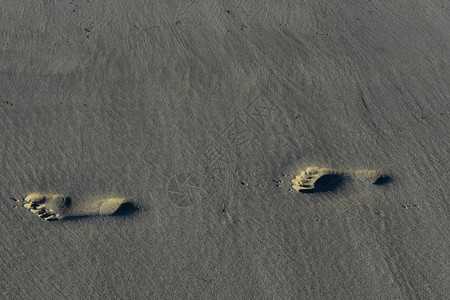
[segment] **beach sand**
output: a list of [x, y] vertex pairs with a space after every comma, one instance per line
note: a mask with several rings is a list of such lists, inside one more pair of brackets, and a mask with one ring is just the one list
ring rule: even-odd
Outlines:
[[[76, 1], [23, 3], [5, 0], [0, 11], [0, 121], [1, 202], [0, 283], [1, 299], [444, 299], [450, 295], [449, 222], [449, 45], [449, 5], [444, 1], [262, 1]], [[28, 211], [24, 198], [34, 192], [56, 200], [48, 206], [72, 217], [49, 222]], [[308, 194], [295, 191], [292, 180], [310, 167], [339, 171], [317, 180]], [[136, 209], [126, 214], [113, 214], [121, 202], [132, 201]], [[113, 208], [101, 214], [98, 207], [105, 199], [116, 199]], [[377, 175], [383, 175], [382, 183], [372, 184]]]

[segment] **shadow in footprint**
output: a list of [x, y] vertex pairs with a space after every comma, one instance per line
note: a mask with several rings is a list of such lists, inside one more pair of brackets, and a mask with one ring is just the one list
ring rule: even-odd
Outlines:
[[117, 211], [112, 214], [112, 216], [123, 216], [131, 214], [137, 211], [138, 209], [138, 208], [135, 204], [130, 202], [126, 202], [126, 203], [121, 204]]
[[376, 185], [384, 185], [390, 183], [392, 181], [391, 177], [387, 176], [382, 176], [378, 178], [374, 183]]
[[328, 174], [330, 175], [325, 175], [319, 178], [314, 184], [314, 189], [310, 190], [300, 190], [300, 192], [307, 193], [320, 193], [334, 191], [341, 185], [344, 179], [344, 176], [336, 174]]

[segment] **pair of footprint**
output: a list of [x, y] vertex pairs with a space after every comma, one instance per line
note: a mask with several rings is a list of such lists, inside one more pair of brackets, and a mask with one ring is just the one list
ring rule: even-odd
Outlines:
[[100, 215], [110, 215], [117, 214], [121, 212], [125, 212], [135, 208], [134, 204], [124, 198], [114, 198], [92, 201], [82, 205], [73, 205], [70, 197], [60, 194], [47, 194], [33, 193], [24, 198], [24, 202], [23, 206], [40, 217], [48, 221], [60, 220], [65, 218]]
[[292, 188], [295, 190], [302, 192], [313, 192], [322, 189], [327, 183], [320, 187], [318, 187], [319, 181], [326, 178], [330, 178], [335, 181], [339, 181], [342, 176], [354, 176], [358, 179], [365, 182], [374, 184], [382, 182], [387, 176], [383, 175], [381, 171], [377, 170], [369, 170], [365, 169], [359, 170], [343, 170], [330, 168], [310, 167], [303, 171], [292, 180], [290, 181], [293, 183]]
[[[40, 217], [48, 221], [58, 220], [73, 217], [101, 215], [112, 215], [121, 212], [128, 212], [136, 208], [134, 203], [124, 198], [112, 198], [94, 201], [81, 205], [72, 205], [71, 198], [61, 194], [45, 194], [35, 193], [29, 195], [25, 198], [23, 206]], [[298, 191], [305, 192], [311, 192], [319, 190], [317, 186], [320, 179], [331, 176], [335, 176], [340, 177], [344, 175], [352, 175], [361, 180], [370, 183], [377, 183], [381, 179], [387, 177], [377, 170], [359, 170], [353, 171], [328, 168], [310, 167], [298, 174], [292, 181], [292, 188]]]

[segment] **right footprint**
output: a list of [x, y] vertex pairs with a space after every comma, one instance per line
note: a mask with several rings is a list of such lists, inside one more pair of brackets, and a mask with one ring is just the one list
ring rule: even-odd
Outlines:
[[48, 221], [52, 221], [70, 217], [76, 217], [102, 215], [109, 215], [118, 214], [122, 212], [128, 212], [135, 209], [135, 205], [124, 198], [111, 198], [102, 200], [92, 201], [85, 204], [76, 206], [72, 205], [72, 199], [62, 194], [45, 194], [35, 193], [27, 196], [24, 200], [26, 202], [22, 205], [40, 217]]
[[292, 188], [295, 190], [302, 192], [323, 192], [331, 190], [338, 186], [343, 181], [343, 177], [347, 175], [353, 175], [360, 180], [366, 182], [374, 184], [385, 180], [389, 177], [383, 175], [381, 171], [377, 170], [358, 170], [354, 171], [328, 168], [310, 167], [298, 174], [291, 182], [293, 183]]

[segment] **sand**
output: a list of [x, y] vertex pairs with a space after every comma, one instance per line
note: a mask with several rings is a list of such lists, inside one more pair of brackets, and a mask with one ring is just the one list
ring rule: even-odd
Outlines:
[[[0, 13], [0, 117], [2, 128], [0, 136], [1, 191], [0, 293], [2, 299], [443, 299], [449, 295], [449, 105], [449, 7], [445, 1], [248, 1], [57, 1], [4, 1]], [[28, 210], [22, 199], [33, 193], [62, 196], [62, 207], [46, 201], [45, 208], [76, 215], [49, 223]], [[353, 171], [316, 181], [313, 193], [302, 193], [292, 189], [292, 180], [303, 171], [311, 167]], [[100, 213], [98, 204], [108, 198], [134, 202], [138, 210], [123, 214]], [[358, 179], [356, 170], [379, 170], [387, 176], [381, 185]]]

